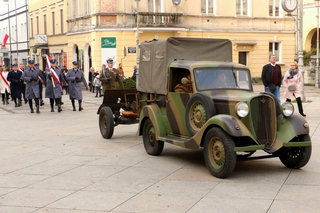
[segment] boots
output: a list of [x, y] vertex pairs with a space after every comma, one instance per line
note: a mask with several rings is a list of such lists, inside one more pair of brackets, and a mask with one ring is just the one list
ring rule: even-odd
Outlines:
[[43, 100], [41, 98], [40, 100], [40, 106], [43, 106], [44, 104]]
[[61, 106], [62, 105], [58, 104], [58, 112], [61, 112], [62, 110]]
[[303, 113], [303, 109], [301, 99], [299, 96], [298, 98], [296, 98], [297, 103], [299, 112], [303, 117], [306, 117], [306, 114]]
[[18, 107], [17, 101], [15, 97], [14, 100], [13, 100], [15, 104], [15, 107]]
[[22, 103], [20, 98], [18, 101], [18, 107], [22, 106]]
[[36, 113], [40, 114], [38, 113], [40, 113], [39, 109], [39, 105], [37, 105], [36, 108]]
[[5, 105], [5, 101], [3, 99], [3, 105]]
[[71, 100], [73, 108], [73, 111], [76, 111], [74, 99], [72, 100]]
[[82, 105], [82, 101], [80, 99], [79, 101], [79, 111], [82, 111], [83, 109], [81, 105]]
[[9, 102], [9, 99], [6, 99], [6, 103], [8, 106]]

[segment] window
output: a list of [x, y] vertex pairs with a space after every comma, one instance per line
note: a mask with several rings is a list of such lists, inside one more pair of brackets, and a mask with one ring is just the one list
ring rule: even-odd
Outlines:
[[148, 0], [148, 12], [162, 12], [162, 0]]
[[47, 34], [47, 18], [45, 13], [43, 16], [43, 18], [44, 30], [44, 34]]
[[63, 17], [63, 9], [61, 9], [60, 12], [60, 32], [62, 35], [63, 31], [63, 26], [64, 22]]
[[208, 14], [215, 14], [215, 1], [217, 0], [201, 0], [201, 13]]
[[39, 18], [40, 17], [36, 16], [36, 31], [37, 29], [36, 34], [39, 34]]
[[30, 37], [34, 37], [33, 30], [33, 18], [30, 18]]
[[269, 56], [271, 55], [275, 55], [278, 63], [280, 60], [281, 51], [280, 53], [281, 47], [281, 43], [279, 42], [269, 42]]
[[55, 13], [53, 10], [52, 15], [52, 35], [55, 35]]
[[280, 16], [279, 12], [280, 10], [279, 11], [280, 4], [280, 0], [269, 0], [269, 16]]
[[249, 0], [236, 0], [236, 14], [242, 16], [250, 15], [248, 14], [249, 8], [248, 10], [249, 6]]

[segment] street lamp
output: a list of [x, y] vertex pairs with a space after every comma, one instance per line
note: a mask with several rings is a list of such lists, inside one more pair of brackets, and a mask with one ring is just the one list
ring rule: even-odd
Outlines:
[[300, 0], [299, 13], [299, 48], [299, 52], [298, 59], [299, 57], [298, 64], [298, 65], [300, 69], [302, 76], [303, 82], [300, 89], [301, 95], [301, 100], [304, 101], [306, 100], [304, 92], [304, 72], [303, 55], [303, 0]]
[[137, 27], [136, 42], [136, 51], [137, 57], [136, 70], [137, 68], [136, 77], [136, 88], [138, 88], [139, 76], [139, 4], [140, 0], [135, 0], [137, 3]]
[[316, 15], [317, 19], [317, 50], [316, 67], [316, 80], [315, 87], [318, 88], [319, 88], [319, 2], [320, 0], [314, 0], [315, 3], [317, 8], [317, 17]]

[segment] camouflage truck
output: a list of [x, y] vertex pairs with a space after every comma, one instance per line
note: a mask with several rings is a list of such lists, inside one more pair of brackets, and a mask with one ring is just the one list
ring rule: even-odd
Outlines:
[[[163, 150], [164, 142], [191, 149], [203, 148], [203, 152], [206, 165], [212, 175], [221, 178], [226, 177], [232, 173], [235, 168], [237, 159], [245, 160], [278, 157], [285, 166], [296, 169], [303, 167], [308, 163], [311, 155], [311, 140], [309, 134], [309, 126], [306, 120], [298, 114], [294, 114], [294, 106], [287, 101], [280, 107], [274, 95], [270, 93], [254, 93], [252, 86], [249, 68], [243, 65], [232, 62], [232, 41], [225, 39], [210, 39], [171, 37], [165, 40], [156, 40], [141, 43], [139, 82], [137, 86], [136, 98], [132, 97], [134, 101], [134, 119], [139, 119], [138, 135], [142, 135], [146, 152], [151, 155], [160, 155]], [[108, 104], [103, 104], [99, 109], [101, 134], [113, 128], [113, 120], [118, 116], [113, 116]], [[189, 78], [192, 86], [191, 91], [187, 93], [174, 91], [184, 77]], [[251, 155], [258, 150], [263, 150], [266, 155]], [[124, 110], [125, 114], [130, 114], [130, 110]], [[102, 112], [109, 110], [109, 116]], [[109, 117], [109, 122], [104, 121]]]

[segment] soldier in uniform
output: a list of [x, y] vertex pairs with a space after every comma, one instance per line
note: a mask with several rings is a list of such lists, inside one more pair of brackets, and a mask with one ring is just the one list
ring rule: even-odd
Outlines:
[[181, 84], [178, 84], [175, 88], [175, 92], [186, 93], [192, 93], [193, 91], [192, 85], [192, 81], [187, 78], [188, 77], [183, 77], [181, 80]]
[[[65, 80], [63, 76], [62, 70], [58, 67], [56, 65], [56, 61], [57, 60], [54, 59], [50, 60], [51, 69], [54, 70], [57, 75], [55, 77], [59, 78], [56, 80], [50, 70], [46, 69], [46, 73], [47, 77], [46, 82], [46, 87], [45, 98], [49, 98], [50, 100], [51, 112], [54, 112], [54, 102], [56, 102], [56, 104], [58, 107], [58, 112], [60, 112], [62, 111], [61, 104], [62, 88], [61, 86], [63, 83], [64, 85], [66, 84]], [[61, 85], [57, 81], [58, 79], [61, 84]]]
[[[40, 99], [40, 106], [43, 106], [44, 105], [42, 93], [43, 93], [43, 83], [46, 83], [46, 81], [42, 82], [39, 78], [39, 85], [40, 97], [39, 101]], [[45, 73], [46, 72], [39, 69], [39, 63], [36, 63], [35, 65], [35, 69], [40, 70], [40, 72], [42, 72], [43, 75], [46, 76]]]
[[117, 69], [113, 68], [113, 58], [112, 60], [111, 58], [107, 60], [108, 67], [105, 69], [103, 69], [101, 74], [100, 75], [99, 79], [102, 83], [103, 81], [103, 88], [102, 92], [104, 93], [106, 89], [116, 89], [116, 78], [122, 89], [124, 88], [122, 81], [122, 80]]
[[25, 98], [29, 99], [29, 106], [31, 110], [31, 113], [34, 113], [33, 109], [32, 100], [33, 99], [35, 99], [36, 108], [36, 112], [39, 113], [40, 113], [39, 108], [39, 98], [40, 96], [39, 91], [39, 87], [38, 78], [39, 76], [42, 80], [43, 81], [45, 80], [43, 75], [41, 71], [40, 73], [40, 70], [36, 70], [34, 67], [34, 60], [29, 60], [28, 62], [29, 66], [27, 69], [26, 68], [22, 74], [21, 79], [21, 80], [26, 81], [26, 85]]
[[88, 86], [83, 74], [83, 71], [79, 69], [78, 68], [78, 63], [79, 62], [75, 61], [73, 63], [73, 69], [68, 70], [66, 77], [66, 80], [69, 81], [69, 96], [73, 107], [73, 111], [76, 111], [75, 104], [75, 100], [78, 100], [79, 106], [79, 111], [81, 111], [83, 110], [82, 105], [82, 89], [81, 82], [83, 82], [86, 88], [86, 90], [88, 90]]
[[[22, 86], [23, 82], [21, 79], [22, 73], [19, 69], [18, 71], [18, 64], [13, 64], [13, 71], [10, 71], [7, 77], [7, 80], [11, 82], [10, 85], [11, 96], [14, 101], [15, 105], [15, 107], [22, 106], [21, 100]], [[18, 98], [18, 102], [17, 104], [17, 100]]]
[[[22, 91], [23, 99], [25, 100], [25, 104], [28, 102], [27, 98], [25, 96], [26, 87], [26, 83], [27, 82], [23, 81], [22, 86]], [[19, 66], [19, 69], [17, 69], [23, 73], [24, 71], [24, 64], [21, 63]]]

